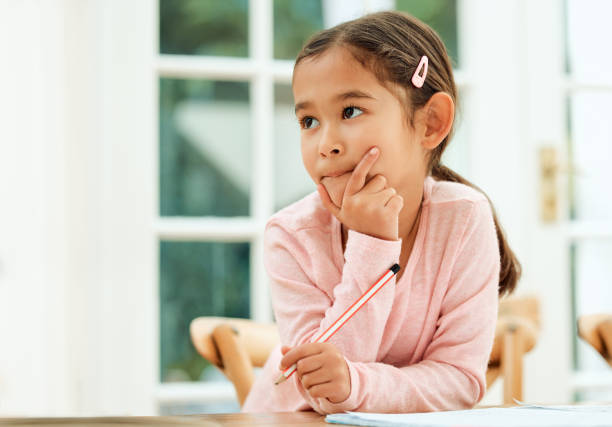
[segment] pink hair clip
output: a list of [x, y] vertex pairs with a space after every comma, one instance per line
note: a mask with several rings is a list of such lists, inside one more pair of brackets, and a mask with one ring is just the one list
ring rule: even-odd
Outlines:
[[[423, 86], [427, 74], [428, 68], [428, 56], [422, 56], [421, 60], [417, 68], [412, 77], [412, 82], [415, 87], [420, 88]], [[421, 76], [419, 74], [423, 67], [423, 72]]]

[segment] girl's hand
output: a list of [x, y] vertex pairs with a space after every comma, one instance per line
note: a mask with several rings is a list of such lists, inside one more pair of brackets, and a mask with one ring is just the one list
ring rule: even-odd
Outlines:
[[344, 191], [341, 207], [336, 206], [332, 201], [324, 185], [320, 184], [316, 186], [324, 206], [342, 223], [350, 229], [379, 238], [389, 240], [398, 240], [398, 217], [403, 205], [403, 198], [396, 194], [396, 190], [387, 186], [386, 178], [379, 174], [374, 177], [365, 185], [365, 180], [368, 172], [379, 156], [379, 150], [375, 147], [367, 152], [353, 171]]
[[299, 380], [312, 398], [326, 398], [332, 403], [340, 403], [349, 397], [351, 389], [349, 371], [346, 361], [338, 349], [332, 343], [308, 343], [293, 348], [284, 346], [280, 349], [284, 356], [281, 361], [280, 369], [283, 371], [297, 362], [297, 372], [293, 375], [298, 375]]

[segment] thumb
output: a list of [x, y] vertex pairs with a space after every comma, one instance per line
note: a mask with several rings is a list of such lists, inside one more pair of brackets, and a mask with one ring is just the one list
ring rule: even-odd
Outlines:
[[292, 347], [288, 346], [282, 346], [281, 349], [282, 354], [284, 355], [289, 351], [290, 351]]

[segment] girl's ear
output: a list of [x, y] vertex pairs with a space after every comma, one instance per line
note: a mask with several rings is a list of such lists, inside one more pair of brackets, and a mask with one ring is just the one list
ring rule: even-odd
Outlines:
[[429, 100], [419, 113], [421, 122], [419, 128], [421, 135], [421, 143], [424, 148], [431, 150], [438, 146], [449, 133], [453, 124], [454, 116], [454, 103], [450, 95], [445, 92], [436, 92]]

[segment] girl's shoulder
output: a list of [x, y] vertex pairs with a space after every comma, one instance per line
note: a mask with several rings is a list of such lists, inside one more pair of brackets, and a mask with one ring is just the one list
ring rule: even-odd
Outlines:
[[325, 209], [317, 192], [315, 191], [283, 208], [270, 217], [267, 223], [267, 227], [273, 224], [279, 225], [289, 231], [298, 231], [306, 229], [319, 229], [327, 231], [331, 230], [332, 222], [332, 217], [331, 213]]
[[455, 182], [445, 181], [437, 181], [428, 176], [429, 186], [426, 183], [425, 200], [429, 207], [429, 220], [430, 226], [436, 229], [439, 234], [449, 235], [457, 233], [462, 234], [465, 227], [480, 226], [485, 223], [493, 227], [493, 213], [487, 197], [479, 191], [467, 185]]
[[430, 176], [426, 179], [425, 192], [425, 198], [426, 202], [432, 205], [451, 204], [462, 205], [488, 201], [485, 195], [479, 191], [467, 185], [461, 183], [448, 181], [439, 181]]

